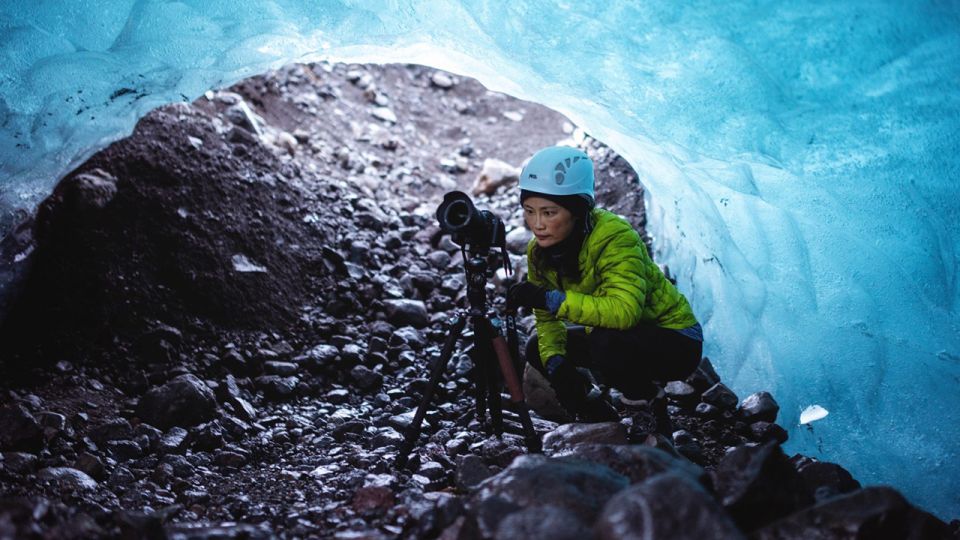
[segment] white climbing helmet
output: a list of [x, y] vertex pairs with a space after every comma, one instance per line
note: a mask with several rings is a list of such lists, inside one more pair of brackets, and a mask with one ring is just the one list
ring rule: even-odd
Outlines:
[[519, 187], [523, 190], [558, 196], [581, 195], [592, 205], [594, 198], [594, 172], [593, 163], [586, 153], [577, 148], [562, 146], [554, 146], [542, 149], [535, 153], [521, 171], [519, 182]]

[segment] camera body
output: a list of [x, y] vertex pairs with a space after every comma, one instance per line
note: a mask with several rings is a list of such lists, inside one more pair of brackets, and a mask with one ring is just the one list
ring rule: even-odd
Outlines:
[[479, 254], [486, 254], [491, 247], [498, 247], [505, 246], [505, 227], [502, 221], [494, 214], [486, 210], [478, 210], [468, 195], [460, 191], [452, 191], [445, 194], [443, 201], [439, 206], [436, 214], [439, 225], [442, 231], [451, 235], [452, 241], [463, 247], [469, 246], [469, 251]]

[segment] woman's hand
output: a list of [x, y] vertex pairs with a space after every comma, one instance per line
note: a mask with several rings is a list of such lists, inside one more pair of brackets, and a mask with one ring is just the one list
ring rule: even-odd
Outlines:
[[512, 285], [509, 289], [507, 295], [507, 311], [515, 311], [520, 307], [545, 310], [547, 309], [547, 294], [548, 290], [544, 287], [535, 285], [527, 281]]

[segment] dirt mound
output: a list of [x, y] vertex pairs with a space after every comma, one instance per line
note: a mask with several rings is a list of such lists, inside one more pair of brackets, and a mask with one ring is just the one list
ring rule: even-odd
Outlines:
[[291, 181], [300, 171], [283, 163], [241, 126], [226, 125], [198, 107], [180, 104], [154, 111], [139, 122], [132, 136], [109, 146], [63, 180], [37, 211], [34, 229], [36, 247], [30, 273], [3, 329], [4, 343], [42, 345], [44, 355], [60, 353], [88, 344], [107, 345], [117, 337], [134, 335], [156, 320], [179, 328], [207, 324], [249, 328], [279, 328], [295, 319], [306, 290], [326, 273], [320, 249], [327, 239], [322, 228], [308, 226], [293, 201], [304, 197]]

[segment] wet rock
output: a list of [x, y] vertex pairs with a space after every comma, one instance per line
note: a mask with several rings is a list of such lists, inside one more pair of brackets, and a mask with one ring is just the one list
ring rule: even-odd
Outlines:
[[383, 375], [368, 368], [362, 365], [356, 365], [351, 371], [351, 376], [358, 388], [364, 391], [372, 391], [379, 390], [383, 384]]
[[860, 483], [854, 479], [850, 473], [842, 467], [834, 463], [820, 461], [802, 456], [795, 456], [792, 460], [807, 491], [815, 500], [819, 502], [839, 494], [848, 493], [861, 488]]
[[247, 456], [237, 452], [227, 450], [217, 451], [214, 462], [218, 465], [227, 467], [240, 468], [247, 462]]
[[487, 462], [501, 467], [505, 467], [511, 464], [516, 457], [525, 453], [525, 449], [519, 446], [519, 442], [511, 439], [505, 439], [489, 438], [483, 441], [481, 448], [481, 453], [483, 457]]
[[38, 474], [38, 479], [49, 482], [56, 485], [63, 491], [70, 491], [74, 490], [81, 491], [93, 490], [97, 488], [98, 484], [95, 480], [85, 473], [76, 469], [65, 467], [49, 467], [41, 470]]
[[808, 539], [841, 540], [859, 538], [936, 539], [951, 539], [949, 527], [937, 518], [912, 506], [895, 490], [878, 485], [828, 499], [815, 506], [802, 510], [753, 532], [750, 537], [759, 540], [804, 540]]
[[44, 439], [43, 429], [30, 412], [20, 404], [11, 404], [0, 408], [0, 450], [20, 450], [28, 452], [37, 452], [43, 447]]
[[194, 449], [201, 451], [209, 452], [217, 449], [223, 446], [224, 442], [224, 430], [217, 420], [199, 427], [196, 431], [192, 438], [193, 440], [192, 444]]
[[723, 410], [732, 410], [738, 405], [738, 399], [736, 395], [722, 383], [717, 383], [702, 394], [701, 398], [703, 402], [713, 405]]
[[216, 402], [213, 392], [194, 375], [186, 374], [179, 376], [162, 386], [153, 388], [142, 397], [137, 408], [137, 415], [146, 422], [162, 429], [167, 429], [174, 426], [189, 427], [214, 418], [216, 410]]
[[769, 392], [762, 391], [751, 395], [744, 399], [740, 405], [739, 412], [746, 422], [750, 423], [760, 421], [771, 423], [775, 422], [780, 407]]
[[706, 419], [712, 419], [719, 418], [722, 412], [717, 406], [708, 403], [702, 402], [695, 407], [695, 413], [700, 417]]
[[418, 328], [423, 328], [429, 324], [429, 317], [424, 302], [417, 300], [401, 299], [384, 301], [389, 322], [397, 326], [405, 326], [409, 325]]
[[299, 379], [294, 376], [282, 377], [278, 375], [265, 375], [255, 379], [256, 386], [263, 391], [265, 396], [269, 399], [276, 400], [282, 400], [293, 396], [299, 383]]
[[714, 487], [721, 502], [741, 528], [748, 532], [812, 504], [813, 500], [807, 493], [802, 481], [777, 444], [768, 443], [758, 446], [740, 446], [729, 452], [717, 465], [712, 474]]
[[213, 525], [206, 523], [177, 523], [163, 527], [167, 538], [174, 540], [265, 540], [275, 537], [267, 523], [257, 525], [228, 523]]
[[0, 461], [0, 470], [6, 470], [13, 473], [22, 475], [33, 474], [36, 470], [38, 463], [38, 459], [35, 455], [23, 452], [3, 452]]
[[605, 507], [594, 528], [599, 539], [642, 538], [646, 540], [700, 540], [704, 538], [735, 539], [746, 539], [722, 508], [704, 488], [684, 474], [663, 473], [622, 491], [612, 497]]
[[545, 505], [524, 509], [510, 514], [500, 522], [496, 530], [495, 539], [500, 540], [527, 540], [533, 538], [548, 538], [554, 540], [580, 540], [593, 537], [591, 529], [588, 525], [570, 513], [564, 508], [551, 505]]
[[403, 436], [398, 431], [391, 427], [387, 426], [380, 429], [372, 439], [372, 446], [375, 448], [398, 448], [403, 440]]
[[141, 447], [133, 441], [129, 440], [115, 440], [106, 443], [106, 449], [111, 457], [119, 461], [127, 461], [139, 458], [143, 454]]
[[645, 445], [624, 445], [592, 444], [573, 447], [557, 455], [559, 457], [567, 457], [604, 465], [627, 478], [632, 485], [662, 473], [683, 474], [704, 485], [709, 484], [709, 478], [702, 468], [675, 454], [671, 454], [660, 449]]
[[351, 506], [354, 511], [361, 513], [376, 511], [385, 511], [391, 508], [395, 505], [395, 497], [392, 489], [386, 486], [375, 485], [363, 486], [355, 492], [351, 502]]
[[523, 390], [528, 406], [545, 419], [560, 422], [569, 422], [574, 418], [561, 406], [552, 387], [547, 379], [537, 370], [528, 365], [525, 365], [523, 377]]
[[543, 450], [545, 454], [550, 455], [574, 446], [584, 444], [627, 444], [627, 430], [623, 425], [617, 422], [603, 422], [599, 423], [574, 423], [562, 425], [544, 436], [543, 441]]
[[608, 500], [616, 493], [628, 485], [628, 479], [604, 466], [567, 458], [550, 458], [540, 455], [525, 455], [519, 457], [505, 470], [484, 482], [471, 499], [473, 503], [481, 531], [488, 535], [497, 530], [499, 524], [508, 514], [523, 508], [551, 505], [562, 508], [585, 523], [592, 523]]
[[229, 349], [221, 358], [221, 363], [230, 371], [235, 374], [243, 376], [250, 375], [253, 371], [252, 366], [241, 352], [235, 349]]

